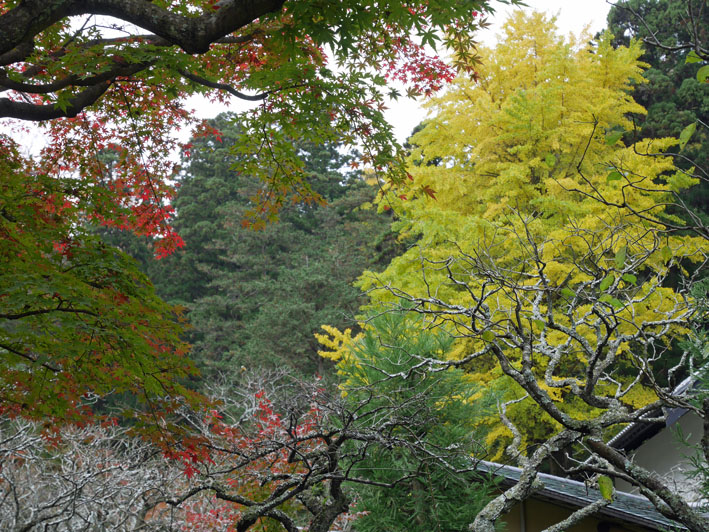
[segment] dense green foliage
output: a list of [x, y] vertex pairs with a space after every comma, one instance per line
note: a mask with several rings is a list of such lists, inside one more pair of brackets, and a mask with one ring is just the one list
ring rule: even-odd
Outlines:
[[[0, 270], [0, 413], [54, 422], [85, 420], [91, 412], [90, 404], [99, 398], [122, 393], [132, 394], [151, 411], [183, 395], [186, 391], [178, 382], [193, 372], [192, 365], [185, 358], [186, 346], [180, 339], [179, 314], [155, 295], [154, 288], [129, 256], [103, 243], [80, 225], [87, 204], [62, 199], [61, 186], [70, 186], [38, 171], [29, 180], [27, 175], [33, 171], [19, 155], [9, 140], [0, 136]], [[77, 180], [70, 185], [79, 188], [83, 185]]]
[[[389, 412], [393, 407], [397, 412], [392, 418], [388, 436], [410, 443], [392, 448], [372, 445], [354, 466], [356, 474], [373, 482], [392, 486], [384, 489], [379, 485], [363, 485], [356, 488], [358, 503], [356, 509], [365, 513], [356, 521], [356, 530], [363, 532], [389, 531], [394, 532], [456, 532], [465, 528], [489, 499], [489, 484], [475, 472], [476, 454], [484, 452], [481, 431], [474, 424], [495, 401], [491, 393], [481, 394], [462, 370], [452, 369], [431, 373], [424, 360], [448, 358], [454, 338], [444, 330], [421, 330], [421, 322], [398, 312], [369, 317], [364, 332], [354, 338], [341, 338], [333, 328], [334, 340], [321, 335], [321, 342], [331, 349], [322, 355], [336, 360], [343, 394], [353, 407], [366, 403], [366, 408], [358, 407], [361, 412]], [[397, 425], [397, 420], [416, 420], [416, 424]]]
[[360, 292], [351, 285], [363, 269], [380, 267], [393, 256], [397, 245], [389, 232], [390, 216], [360, 207], [373, 198], [376, 189], [365, 183], [360, 173], [346, 170], [349, 157], [339, 152], [336, 146], [298, 145], [315, 191], [327, 201], [326, 205], [299, 202], [283, 208], [279, 221], [258, 230], [241, 226], [261, 183], [257, 180], [231, 170], [235, 159], [229, 150], [240, 134], [227, 115], [222, 115], [210, 124], [221, 132], [219, 139], [212, 135], [193, 140], [189, 162], [179, 183], [174, 226], [186, 243], [185, 248], [159, 261], [151, 260], [149, 249], [134, 239], [111, 232], [106, 237], [140, 258], [162, 298], [186, 308], [191, 326], [186, 337], [192, 345], [192, 356], [206, 374], [270, 367], [291, 367], [304, 374], [327, 371], [327, 363], [317, 356], [317, 344], [313, 335], [323, 323], [344, 327], [355, 325], [354, 315], [362, 301]]

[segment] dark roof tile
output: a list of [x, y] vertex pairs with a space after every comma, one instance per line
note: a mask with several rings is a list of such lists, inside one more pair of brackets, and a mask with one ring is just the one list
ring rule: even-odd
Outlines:
[[[660, 514], [646, 497], [615, 491], [613, 502], [599, 511], [597, 515], [647, 527], [653, 530], [663, 531], [672, 530], [684, 530], [684, 527]], [[582, 482], [542, 473], [538, 473], [538, 477], [544, 487], [535, 492], [531, 497], [580, 508], [585, 507], [602, 498], [600, 492], [596, 489], [588, 487]], [[511, 486], [518, 483], [522, 469], [516, 467], [485, 461], [480, 461], [477, 466], [477, 470], [500, 477], [504, 485]]]

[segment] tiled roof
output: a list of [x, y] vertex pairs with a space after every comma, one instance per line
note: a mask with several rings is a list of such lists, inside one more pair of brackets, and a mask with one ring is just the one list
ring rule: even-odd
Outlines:
[[[647, 498], [641, 496], [615, 491], [612, 503], [597, 512], [597, 516], [609, 518], [646, 527], [658, 531], [683, 530], [686, 528], [669, 519], [658, 512]], [[579, 508], [585, 507], [602, 498], [601, 494], [597, 489], [589, 488], [582, 482], [542, 473], [538, 473], [538, 477], [544, 487], [533, 493], [532, 497], [556, 503]], [[486, 461], [480, 461], [477, 466], [477, 470], [494, 475], [500, 478], [504, 486], [513, 486], [520, 480], [521, 468]]]

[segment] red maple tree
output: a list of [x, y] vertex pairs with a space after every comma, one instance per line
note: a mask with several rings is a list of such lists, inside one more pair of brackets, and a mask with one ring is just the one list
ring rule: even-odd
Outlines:
[[[246, 222], [257, 227], [277, 217], [278, 210], [286, 201], [323, 201], [311, 188], [292, 140], [340, 142], [358, 148], [362, 164], [373, 168], [383, 180], [395, 183], [406, 178], [402, 150], [382, 116], [392, 79], [407, 83], [409, 95], [431, 94], [459, 70], [472, 73], [475, 60], [472, 33], [483, 23], [478, 13], [492, 10], [487, 0], [414, 1], [226, 0], [58, 0], [53, 2], [0, 0], [0, 117], [2, 126], [21, 127], [23, 121], [42, 123], [49, 142], [36, 158], [25, 157], [10, 136], [0, 135], [0, 237], [0, 266], [5, 272], [0, 299], [0, 396], [4, 409], [35, 418], [74, 419], [106, 394], [137, 393], [154, 417], [158, 404], [177, 401], [188, 392], [179, 383], [192, 371], [179, 338], [178, 310], [165, 306], [126, 256], [103, 245], [87, 227], [97, 223], [152, 237], [157, 257], [165, 256], [184, 244], [171, 226], [174, 178], [178, 172], [176, 129], [192, 127], [195, 135], [218, 135], [186, 108], [186, 98], [197, 93], [219, 102], [234, 98], [256, 102], [256, 107], [237, 116], [243, 133], [233, 149], [241, 154], [236, 172], [246, 172], [264, 180]], [[456, 63], [451, 67], [425, 49], [436, 42], [453, 50]]]

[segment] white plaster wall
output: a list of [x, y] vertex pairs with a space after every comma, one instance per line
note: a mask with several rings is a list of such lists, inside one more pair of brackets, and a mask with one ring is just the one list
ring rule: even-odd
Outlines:
[[[637, 464], [660, 475], [676, 492], [684, 494], [691, 502], [699, 500], [698, 485], [696, 480], [689, 478], [688, 473], [691, 467], [688, 457], [696, 452], [691, 446], [698, 444], [702, 438], [703, 428], [701, 418], [690, 412], [681, 417], [676, 424], [668, 428], [664, 428], [656, 435], [645, 442], [635, 451], [631, 455], [633, 461]], [[627, 483], [619, 480], [616, 484], [616, 489], [637, 494], [638, 490]], [[679, 426], [684, 438], [690, 445], [682, 444], [677, 435], [677, 426]]]

